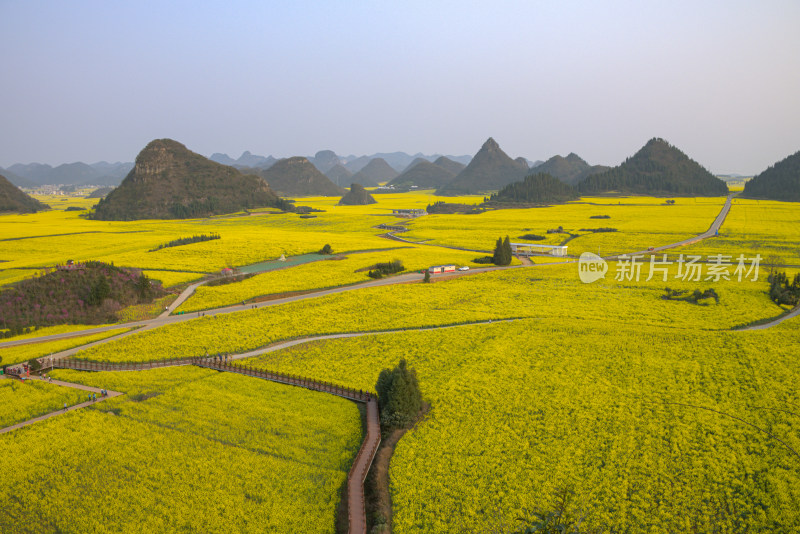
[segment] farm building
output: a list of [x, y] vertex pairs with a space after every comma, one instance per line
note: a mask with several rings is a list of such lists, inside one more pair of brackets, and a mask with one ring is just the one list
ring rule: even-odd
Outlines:
[[510, 243], [513, 254], [517, 255], [528, 256], [536, 254], [548, 254], [553, 256], [562, 257], [567, 256], [567, 246], [530, 244], [526, 243]]
[[414, 218], [424, 216], [428, 214], [425, 209], [393, 209], [392, 214], [398, 217], [410, 218]]
[[429, 267], [428, 271], [432, 274], [436, 274], [447, 273], [456, 271], [456, 265], [440, 265], [438, 266], [433, 266]]

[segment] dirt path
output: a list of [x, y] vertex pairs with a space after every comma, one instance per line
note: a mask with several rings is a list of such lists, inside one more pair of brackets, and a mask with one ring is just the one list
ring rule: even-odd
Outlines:
[[[104, 400], [122, 395], [123, 393], [114, 391], [106, 390], [108, 395], [105, 397], [100, 397], [95, 401], [89, 401], [70, 406], [65, 409], [58, 410], [21, 422], [11, 426], [0, 429], [0, 434], [6, 433], [35, 423], [41, 421], [95, 404]], [[68, 387], [98, 394], [101, 394], [102, 389], [83, 385], [56, 380], [46, 381], [37, 376], [31, 376], [30, 380], [37, 380], [50, 383], [61, 386]]]

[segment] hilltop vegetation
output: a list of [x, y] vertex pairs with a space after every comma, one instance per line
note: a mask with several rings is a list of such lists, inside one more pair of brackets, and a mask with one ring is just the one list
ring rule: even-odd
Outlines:
[[546, 204], [564, 202], [578, 198], [578, 193], [574, 188], [545, 173], [537, 173], [525, 177], [523, 181], [512, 183], [502, 189], [497, 193], [491, 195], [490, 202], [505, 203], [519, 203]]
[[323, 174], [304, 157], [291, 157], [278, 161], [266, 170], [259, 171], [259, 175], [278, 193], [285, 196], [338, 196], [344, 194], [344, 189], [339, 187]]
[[169, 139], [151, 141], [137, 156], [135, 166], [119, 186], [98, 203], [92, 218], [103, 220], [176, 219], [206, 217], [212, 215], [239, 211], [243, 209], [269, 206], [283, 208], [288, 206], [262, 180], [252, 175], [244, 175], [234, 168], [219, 164], [188, 150], [184, 145]]
[[48, 206], [29, 196], [7, 180], [4, 176], [0, 175], [0, 213], [5, 212], [32, 213], [50, 208]]
[[775, 164], [745, 183], [743, 197], [750, 198], [766, 199], [788, 201], [800, 201], [800, 150], [794, 154]]
[[365, 205], [378, 203], [365, 189], [363, 185], [357, 183], [353, 183], [350, 189], [341, 199], [337, 205]]
[[635, 154], [620, 165], [602, 173], [588, 176], [576, 186], [582, 194], [591, 194], [612, 192], [653, 195], [696, 196], [712, 196], [727, 195], [727, 185], [678, 149], [662, 139], [654, 138]]
[[116, 312], [129, 305], [149, 302], [166, 294], [161, 286], [154, 283], [138, 270], [121, 268], [99, 262], [88, 262], [58, 268], [42, 275], [19, 282], [4, 289], [0, 294], [0, 327], [16, 333], [30, 326], [45, 326], [65, 324], [99, 324], [116, 321]]

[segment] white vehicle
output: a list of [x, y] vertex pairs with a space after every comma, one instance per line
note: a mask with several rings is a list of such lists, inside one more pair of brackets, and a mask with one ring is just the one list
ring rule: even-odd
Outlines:
[[458, 268], [458, 271], [467, 271], [469, 270], [469, 266], [463, 266]]

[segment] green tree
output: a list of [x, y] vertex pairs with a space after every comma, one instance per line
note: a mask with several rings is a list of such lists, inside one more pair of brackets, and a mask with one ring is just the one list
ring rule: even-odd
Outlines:
[[135, 290], [141, 302], [148, 302], [152, 299], [153, 295], [153, 291], [151, 281], [144, 273], [141, 273], [137, 279], [135, 286]]
[[496, 265], [503, 266], [510, 264], [513, 256], [509, 236], [506, 236], [505, 240], [498, 238], [492, 259], [492, 263]]
[[503, 243], [503, 259], [504, 261], [503, 265], [510, 265], [513, 258], [513, 254], [510, 242], [509, 236], [507, 235]]
[[423, 282], [426, 283], [430, 283], [431, 281], [430, 271], [427, 269], [426, 268]]
[[101, 276], [93, 286], [90, 292], [89, 298], [87, 300], [88, 305], [99, 306], [106, 298], [108, 298], [111, 292], [111, 288], [108, 281], [105, 276]]
[[413, 424], [422, 407], [422, 398], [415, 370], [407, 367], [406, 359], [402, 359], [394, 369], [383, 369], [380, 373], [375, 387], [378, 394], [378, 400], [382, 415], [381, 422], [384, 428], [406, 428]]
[[503, 265], [503, 243], [502, 238], [498, 238], [494, 251], [492, 258], [492, 262], [496, 265]]

